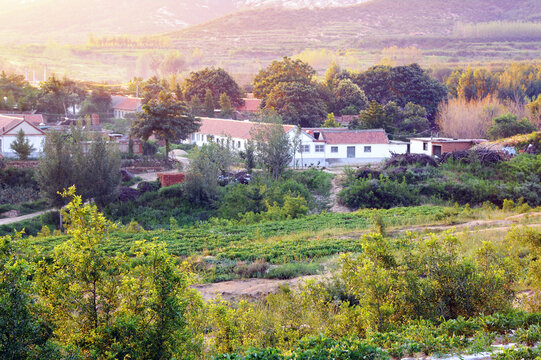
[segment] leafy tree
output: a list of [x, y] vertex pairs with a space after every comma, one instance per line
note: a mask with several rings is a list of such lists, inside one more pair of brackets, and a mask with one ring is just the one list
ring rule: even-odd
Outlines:
[[492, 127], [487, 131], [487, 135], [491, 138], [494, 139], [510, 137], [519, 134], [526, 134], [535, 131], [536, 127], [526, 118], [518, 120], [518, 116], [508, 113], [494, 119]]
[[537, 98], [528, 104], [527, 103], [527, 108], [529, 113], [529, 117], [531, 122], [539, 127], [541, 124], [541, 94], [537, 96]]
[[191, 73], [189, 77], [185, 80], [184, 87], [184, 92], [186, 100], [190, 101], [194, 97], [204, 98], [208, 89], [212, 92], [214, 105], [219, 102], [219, 97], [224, 93], [228, 95], [231, 103], [235, 106], [239, 106], [243, 104], [243, 93], [240, 87], [230, 75], [223, 68], [218, 68], [210, 67]]
[[294, 60], [285, 56], [281, 61], [273, 61], [267, 68], [260, 71], [253, 80], [254, 89], [253, 89], [255, 97], [262, 99], [266, 99], [271, 93], [275, 87], [282, 83], [297, 83], [305, 85], [311, 85], [313, 76], [317, 73], [310, 65], [299, 60]]
[[142, 104], [146, 104], [150, 102], [150, 100], [157, 100], [161, 92], [165, 92], [167, 88], [167, 84], [165, 80], [160, 80], [157, 76], [153, 76], [146, 81], [142, 85]]
[[350, 113], [357, 114], [368, 106], [368, 101], [366, 96], [362, 90], [355, 84], [349, 79], [345, 79], [340, 81], [336, 87], [333, 93], [335, 97], [334, 111], [343, 115], [345, 110]]
[[85, 199], [92, 199], [101, 207], [112, 201], [121, 180], [120, 173], [120, 155], [117, 149], [112, 145], [108, 144], [106, 140], [101, 136], [97, 135], [92, 139], [87, 153], [84, 159], [84, 168], [78, 174], [82, 175], [77, 183], [83, 191], [82, 192]]
[[246, 145], [245, 151], [241, 152], [240, 155], [244, 162], [246, 170], [250, 173], [256, 166], [256, 157], [255, 155], [256, 147], [253, 141], [248, 141]]
[[325, 118], [327, 113], [325, 105], [318, 95], [317, 88], [310, 84], [306, 84], [299, 82], [282, 82], [275, 86], [269, 94], [266, 101], [266, 109], [274, 109], [282, 118], [285, 124], [299, 125], [303, 127], [316, 127], [320, 125]]
[[193, 96], [189, 102], [189, 112], [191, 116], [201, 116], [205, 115], [204, 107], [202, 102], [200, 98], [197, 96]]
[[65, 203], [65, 199], [57, 193], [75, 184], [75, 177], [74, 162], [71, 153], [71, 148], [69, 135], [51, 131], [46, 133], [46, 137], [44, 147], [44, 156], [40, 158], [37, 174], [37, 179], [43, 196], [48, 199], [51, 205], [57, 208], [61, 208]]
[[369, 106], [366, 110], [361, 111], [359, 119], [362, 128], [367, 129], [384, 129], [389, 130], [391, 123], [382, 105], [381, 105], [375, 101], [372, 101]]
[[69, 133], [65, 134], [53, 132], [47, 132], [44, 149], [44, 156], [40, 158], [37, 174], [37, 178], [42, 194], [54, 206], [59, 208], [66, 204], [66, 199], [61, 197], [58, 193], [74, 185], [80, 188], [84, 200], [94, 200], [98, 205], [103, 206], [114, 196], [120, 182], [120, 158], [118, 152], [113, 145], [108, 145], [105, 139], [101, 137], [90, 138], [80, 126], [71, 128]]
[[37, 274], [37, 281], [39, 285], [39, 296], [45, 304], [51, 307], [50, 319], [55, 325], [55, 334], [64, 344], [80, 347], [84, 350], [105, 353], [101, 346], [109, 347], [104, 338], [106, 327], [111, 325], [113, 312], [118, 309], [119, 293], [119, 258], [112, 257], [106, 253], [107, 240], [106, 233], [115, 226], [106, 220], [104, 216], [98, 213], [95, 206], [83, 206], [81, 197], [76, 195], [74, 186], [62, 193], [64, 197], [73, 196], [72, 202], [68, 205], [64, 214], [67, 226], [67, 232], [71, 237], [55, 248], [52, 263], [40, 262]]
[[175, 51], [170, 51], [165, 57], [161, 63], [159, 68], [163, 77], [169, 74], [180, 73], [186, 65], [186, 61], [182, 53]]
[[341, 126], [335, 119], [334, 113], [329, 113], [327, 117], [327, 120], [323, 123], [322, 127], [325, 128], [336, 128]]
[[27, 160], [31, 153], [36, 150], [34, 147], [25, 136], [24, 130], [20, 129], [15, 140], [11, 143], [10, 148], [18, 155], [20, 160]]
[[260, 161], [272, 177], [276, 179], [283, 173], [292, 160], [292, 146], [288, 134], [284, 132], [284, 128], [281, 120], [279, 116], [270, 114], [266, 114], [262, 120], [253, 130], [252, 137], [256, 142], [257, 155]]
[[100, 114], [107, 114], [110, 110], [112, 100], [111, 95], [108, 91], [101, 87], [97, 87], [91, 91], [89, 99], [90, 103], [94, 105], [97, 110], [96, 112]]
[[228, 146], [223, 146], [217, 143], [204, 144], [201, 148], [194, 148], [190, 154], [190, 167], [186, 179], [186, 189], [189, 199], [198, 203], [208, 204], [214, 202], [218, 197], [219, 193], [218, 188], [219, 188], [218, 177], [221, 175], [226, 175], [229, 171], [232, 160], [232, 153]]
[[199, 120], [188, 113], [185, 104], [175, 99], [171, 93], [161, 92], [157, 100], [152, 99], [147, 104], [143, 105], [143, 112], [137, 115], [137, 119], [132, 126], [132, 133], [146, 141], [153, 135], [164, 138], [166, 146], [166, 163], [168, 160], [170, 141], [186, 139], [191, 133], [196, 132], [200, 126]]
[[485, 69], [474, 69], [469, 68], [463, 72], [458, 80], [457, 88], [456, 89], [457, 97], [462, 97], [468, 101], [473, 100], [480, 100], [493, 94], [496, 90], [498, 83], [498, 79], [489, 71]]
[[81, 196], [75, 196], [75, 187], [71, 188], [62, 195], [73, 198], [64, 211], [69, 238], [54, 249], [51, 261], [39, 261], [36, 277], [39, 299], [48, 310], [46, 318], [54, 324], [54, 335], [63, 345], [80, 349], [84, 358], [137, 358], [154, 359], [191, 358], [198, 350], [198, 339], [188, 329], [191, 314], [200, 306], [200, 300], [194, 292], [188, 288], [190, 275], [183, 267], [179, 267], [174, 258], [167, 254], [164, 244], [139, 242], [130, 250], [135, 256], [131, 263], [125, 255], [111, 255], [107, 250], [110, 245], [109, 232], [117, 226], [104, 218], [94, 205], [83, 205]]
[[73, 107], [83, 101], [85, 97], [84, 89], [80, 87], [72, 80], [65, 78], [61, 80], [57, 78], [53, 75], [46, 81], [42, 83], [41, 90], [38, 101], [38, 111], [56, 115], [61, 115], [68, 116], [70, 107]]
[[214, 99], [212, 93], [210, 89], [207, 89], [204, 100], [205, 116], [213, 118], [215, 115], [215, 106]]
[[426, 131], [430, 128], [430, 124], [427, 118], [426, 110], [421, 106], [411, 103], [406, 104], [404, 108], [399, 107], [395, 102], [389, 102], [384, 107], [385, 114], [392, 125], [390, 128], [398, 134], [406, 135], [413, 134], [418, 134]]
[[220, 113], [220, 117], [223, 118], [228, 119], [232, 118], [234, 111], [233, 106], [232, 108], [231, 102], [229, 97], [226, 93], [222, 93], [220, 96], [219, 101], [219, 105], [221, 110]]
[[334, 61], [333, 61], [328, 69], [326, 70], [325, 75], [325, 85], [329, 87], [329, 89], [334, 90], [334, 89], [337, 85], [339, 76], [340, 76], [341, 70], [339, 65]]
[[50, 339], [51, 333], [47, 323], [41, 319], [40, 307], [36, 303], [32, 289], [32, 278], [35, 268], [35, 264], [29, 260], [29, 254], [26, 242], [22, 238], [22, 233], [15, 233], [15, 236], [5, 236], [0, 238], [0, 358], [5, 359], [15, 359], [48, 358], [40, 352], [40, 348], [45, 349]]
[[424, 107], [427, 110], [428, 120], [433, 121], [435, 117], [439, 103], [447, 97], [447, 88], [437, 80], [430, 78], [429, 74], [425, 71], [417, 64], [393, 67], [387, 66], [376, 66], [371, 68], [366, 71], [355, 76], [352, 79], [365, 93], [369, 101], [376, 101], [381, 104], [385, 104], [390, 101], [394, 101], [400, 106], [404, 106], [410, 102]]
[[89, 100], [85, 100], [81, 103], [81, 107], [79, 112], [79, 116], [84, 117], [84, 116], [88, 116], [99, 112], [98, 107]]

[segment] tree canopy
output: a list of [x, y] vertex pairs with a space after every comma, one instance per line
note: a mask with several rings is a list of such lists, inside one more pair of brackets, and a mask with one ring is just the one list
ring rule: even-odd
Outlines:
[[137, 115], [137, 119], [132, 126], [132, 133], [136, 136], [146, 141], [153, 135], [165, 140], [166, 146], [166, 162], [168, 158], [169, 146], [170, 142], [177, 140], [184, 140], [192, 133], [196, 132], [200, 126], [200, 121], [196, 118], [188, 113], [185, 103], [177, 100], [172, 93], [161, 92], [157, 99], [152, 99], [142, 107], [142, 112]]
[[326, 117], [327, 113], [324, 102], [319, 97], [316, 87], [311, 84], [307, 84], [296, 82], [287, 83], [283, 82], [275, 86], [267, 97], [266, 108], [275, 110], [282, 118], [285, 124], [299, 125], [302, 127], [316, 127], [320, 125]]
[[195, 97], [197, 97], [204, 100], [207, 89], [211, 91], [213, 98], [214, 104], [218, 104], [220, 96], [224, 93], [228, 95], [231, 103], [235, 106], [239, 106], [243, 104], [243, 91], [231, 76], [231, 75], [221, 68], [208, 67], [201, 70], [191, 73], [184, 83], [184, 94], [187, 101], [191, 101]]
[[298, 83], [308, 85], [312, 83], [312, 79], [316, 72], [310, 65], [299, 60], [294, 60], [285, 56], [281, 61], [274, 61], [265, 69], [260, 70], [254, 79], [253, 83], [254, 87], [253, 91], [256, 98], [264, 99], [268, 97], [276, 86], [282, 83]]

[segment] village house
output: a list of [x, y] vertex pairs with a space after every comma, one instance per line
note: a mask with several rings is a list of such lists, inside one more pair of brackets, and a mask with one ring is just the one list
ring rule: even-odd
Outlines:
[[35, 149], [32, 156], [36, 156], [43, 152], [43, 147], [45, 139], [45, 133], [35, 125], [24, 119], [25, 117], [8, 115], [0, 115], [0, 152], [2, 156], [11, 157], [16, 157], [16, 153], [11, 148], [11, 144], [16, 140], [18, 132], [22, 129], [25, 133], [25, 137], [34, 148]]
[[[206, 118], [201, 118], [201, 125], [198, 132], [191, 134], [187, 142], [199, 146], [212, 142], [216, 142], [224, 145], [228, 145], [233, 149], [237, 151], [241, 151], [245, 150], [249, 140], [252, 140], [252, 134], [254, 129], [258, 124], [254, 122], [237, 120], [212, 118]], [[284, 131], [287, 132], [294, 130], [296, 126], [290, 125], [284, 125]]]
[[37, 127], [41, 127], [45, 125], [45, 120], [42, 114], [26, 113], [0, 113], [0, 116], [4, 116], [20, 118], [25, 120], [31, 124]]
[[422, 154], [439, 157], [444, 154], [459, 151], [467, 150], [476, 145], [488, 141], [481, 139], [459, 139], [435, 137], [421, 137], [417, 138], [410, 138], [410, 152], [414, 154]]
[[380, 162], [391, 157], [392, 153], [403, 154], [407, 152], [408, 143], [389, 140], [384, 129], [352, 130], [345, 128], [303, 128], [301, 138], [300, 145], [295, 157], [293, 165], [302, 167], [311, 166], [325, 166], [330, 167], [334, 166], [357, 165]]
[[142, 105], [142, 98], [128, 97], [123, 97], [115, 96], [112, 100], [113, 117], [117, 119], [123, 119], [127, 117], [127, 116], [131, 114], [135, 115], [136, 113], [141, 111]]
[[[390, 157], [392, 153], [406, 153], [408, 144], [403, 142], [390, 141], [383, 129], [363, 130], [350, 130], [346, 128], [311, 128], [299, 129], [292, 125], [283, 125], [284, 131], [290, 137], [291, 141], [297, 144], [291, 166], [297, 167], [358, 165], [375, 162], [379, 162]], [[229, 146], [236, 151], [245, 151], [248, 141], [252, 140], [253, 128], [259, 124], [254, 122], [211, 118], [201, 118], [201, 126], [198, 132], [191, 134], [187, 142], [199, 146], [213, 142]]]

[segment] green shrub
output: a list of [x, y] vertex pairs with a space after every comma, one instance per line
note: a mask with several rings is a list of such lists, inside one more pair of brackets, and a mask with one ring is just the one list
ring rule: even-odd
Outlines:
[[404, 181], [400, 182], [393, 181], [386, 177], [381, 176], [380, 179], [359, 179], [354, 181], [352, 185], [342, 190], [339, 194], [340, 200], [350, 208], [383, 208], [387, 209], [393, 207], [415, 205], [419, 203], [419, 191], [415, 188]]
[[321, 265], [314, 263], [289, 263], [281, 265], [269, 269], [265, 275], [266, 278], [273, 279], [290, 279], [295, 278], [301, 276], [312, 275], [317, 274], [321, 269]]
[[519, 349], [512, 348], [508, 349], [504, 349], [502, 353], [493, 354], [492, 358], [495, 360], [538, 360], [541, 356], [541, 349], [536, 349], [524, 347], [517, 348]]
[[182, 198], [185, 192], [184, 187], [182, 183], [181, 183], [163, 188], [160, 188], [158, 191], [159, 196], [163, 198]]

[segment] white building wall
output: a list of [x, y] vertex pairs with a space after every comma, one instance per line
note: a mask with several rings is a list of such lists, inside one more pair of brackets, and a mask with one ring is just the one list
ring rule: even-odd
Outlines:
[[[426, 141], [411, 139], [410, 142], [410, 153], [415, 154], [423, 154], [431, 156], [432, 154], [432, 145], [430, 141]], [[424, 150], [423, 145], [425, 142], [427, 145], [427, 150]]]
[[18, 131], [22, 128], [25, 133], [25, 138], [29, 140], [29, 142], [35, 149], [32, 156], [36, 156], [43, 152], [44, 143], [45, 139], [45, 135], [35, 128], [29, 124], [24, 122], [10, 131], [8, 132], [10, 133], [0, 136], [0, 150], [3, 156], [14, 157], [17, 155], [11, 148], [11, 144], [16, 140]]

